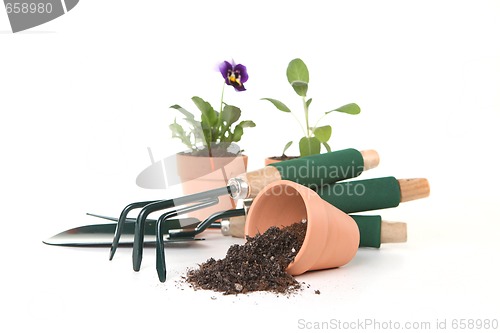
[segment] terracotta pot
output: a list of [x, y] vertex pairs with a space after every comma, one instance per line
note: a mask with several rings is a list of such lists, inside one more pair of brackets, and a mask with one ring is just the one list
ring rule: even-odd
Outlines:
[[265, 158], [265, 166], [267, 166], [270, 164], [276, 163], [281, 161], [276, 159], [270, 158]]
[[351, 217], [319, 197], [317, 193], [306, 187], [293, 182], [283, 180], [274, 182], [263, 189], [253, 201], [245, 226], [245, 235], [254, 236], [258, 233], [263, 233], [271, 226], [283, 227], [307, 219], [307, 229], [304, 242], [294, 261], [288, 266], [287, 271], [293, 275], [299, 275], [307, 271], [339, 267], [348, 263], [355, 255], [359, 246], [360, 234], [356, 223]]
[[[279, 162], [283, 161], [283, 160], [270, 157], [266, 158], [265, 159], [265, 166], [269, 165], [270, 164]], [[299, 156], [292, 156], [294, 157], [289, 157], [289, 159], [299, 158]]]
[[[248, 158], [245, 154], [235, 157], [210, 157], [196, 156], [185, 154], [177, 154], [177, 168], [179, 177], [182, 183], [183, 192], [186, 195], [205, 191], [226, 186], [228, 179], [235, 177], [246, 172]], [[235, 202], [228, 196], [219, 196], [219, 204], [189, 213], [187, 215], [203, 221], [213, 213], [235, 208]]]

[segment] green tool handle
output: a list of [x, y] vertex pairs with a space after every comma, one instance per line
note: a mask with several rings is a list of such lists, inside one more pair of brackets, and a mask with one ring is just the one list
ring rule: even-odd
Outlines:
[[354, 220], [358, 226], [360, 234], [360, 242], [359, 247], [366, 247], [379, 248], [381, 244], [381, 229], [382, 221], [381, 216], [375, 215], [350, 215]]
[[360, 175], [364, 169], [364, 160], [362, 154], [358, 150], [352, 149], [343, 150], [288, 160], [272, 164], [279, 172], [282, 180], [289, 180], [309, 187], [320, 186], [346, 179], [354, 178]]
[[[350, 215], [354, 220], [359, 228], [360, 236], [360, 242], [359, 247], [381, 248], [380, 247], [382, 243], [397, 243], [406, 242], [406, 224], [401, 222], [383, 222], [381, 216], [377, 215]], [[226, 222], [228, 230], [223, 234], [245, 239], [244, 229], [245, 229], [246, 216], [231, 217]], [[221, 224], [225, 224], [224, 220]]]
[[359, 176], [363, 171], [374, 167], [378, 165], [379, 158], [377, 153], [373, 150], [369, 150], [361, 152], [351, 148], [327, 153], [309, 156], [293, 159], [271, 164], [262, 169], [249, 172], [239, 177], [245, 181], [248, 187], [248, 191], [243, 198], [253, 198], [267, 185], [275, 181], [282, 180], [288, 180], [311, 188], [316, 190], [324, 185]]
[[377, 178], [364, 180], [344, 182], [333, 184], [328, 184], [318, 189], [317, 192], [321, 198], [333, 205], [344, 212], [349, 213], [360, 212], [395, 207], [399, 205], [401, 201], [401, 190], [398, 179], [392, 177]]
[[[376, 215], [350, 215], [354, 220], [358, 226], [360, 233], [360, 247], [373, 247], [377, 248], [380, 247], [381, 241], [381, 228], [382, 220], [380, 216]], [[232, 217], [222, 222], [223, 225], [227, 225], [227, 230], [225, 234], [223, 229], [223, 234], [245, 239], [245, 234], [244, 232], [246, 220], [246, 216], [238, 216], [236, 217]]]
[[402, 243], [407, 241], [407, 227], [406, 223], [400, 222], [391, 222], [383, 221], [380, 216], [374, 215], [350, 215], [354, 220], [358, 226], [360, 233], [360, 243], [359, 247], [366, 247], [379, 248], [382, 243]]

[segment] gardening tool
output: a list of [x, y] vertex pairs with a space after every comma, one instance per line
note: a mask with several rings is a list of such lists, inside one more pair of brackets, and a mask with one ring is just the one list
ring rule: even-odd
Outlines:
[[[180, 229], [184, 232], [195, 232], [195, 236], [207, 229], [220, 230], [223, 235], [244, 238], [244, 230], [246, 215], [245, 210], [235, 209], [226, 214], [225, 218], [218, 222], [219, 217], [215, 216], [216, 220], [208, 219], [202, 222], [194, 218], [183, 218], [166, 220], [161, 233], [168, 236], [163, 238], [164, 243], [194, 240], [199, 241], [205, 238], [186, 237], [180, 238]], [[42, 242], [48, 245], [79, 247], [98, 247], [111, 245], [118, 218], [87, 213], [88, 215], [116, 222], [110, 223], [87, 225], [69, 229], [55, 235]], [[391, 222], [383, 221], [380, 215], [351, 215], [360, 230], [360, 247], [368, 247], [379, 248], [382, 243], [398, 243], [406, 241], [406, 223], [400, 222]], [[122, 235], [118, 246], [129, 246], [133, 244], [134, 224], [136, 219], [128, 218], [124, 226]], [[147, 219], [145, 225], [145, 234], [144, 245], [154, 245], [156, 241], [155, 219]]]
[[391, 208], [397, 207], [400, 203], [415, 200], [429, 196], [430, 192], [430, 188], [428, 180], [424, 178], [402, 179], [397, 179], [394, 177], [384, 177], [355, 181], [340, 182], [333, 184], [327, 184], [316, 190], [319, 196], [342, 211], [348, 213], [362, 212], [380, 209]]
[[[423, 178], [397, 180], [393, 177], [379, 178], [355, 181], [347, 181], [338, 183], [334, 185], [329, 184], [330, 188], [326, 189], [321, 188], [310, 192], [322, 199], [326, 204], [330, 204], [344, 213], [349, 213], [396, 207], [401, 202], [419, 199], [429, 195], [430, 190], [428, 181]], [[382, 223], [380, 216], [352, 216], [363, 236], [358, 245], [373, 247], [380, 247], [383, 238], [385, 242], [397, 242], [406, 241], [406, 225]], [[156, 255], [156, 267], [160, 281], [164, 282], [166, 278], [166, 270], [163, 247], [163, 234], [160, 227], [157, 231]], [[256, 209], [252, 203], [254, 200], [243, 200], [242, 214], [233, 214], [233, 229], [242, 231], [245, 221], [245, 214]], [[289, 193], [285, 192], [291, 187], [270, 187], [274, 191], [286, 191], [282, 193], [272, 193], [280, 198], [286, 198]], [[227, 229], [232, 228], [224, 219], [231, 216], [219, 215], [223, 220], [222, 225]], [[169, 234], [170, 238], [175, 237], [176, 230], [170, 230]], [[178, 233], [183, 236], [185, 231]], [[277, 180], [271, 184], [281, 182]], [[292, 190], [291, 194], [296, 193]], [[382, 234], [382, 225], [384, 229]]]
[[[321, 198], [346, 213], [355, 213], [397, 207], [400, 203], [415, 200], [429, 196], [430, 192], [430, 188], [428, 180], [424, 178], [400, 179], [393, 177], [383, 177], [356, 181], [344, 181], [333, 184], [327, 184], [315, 190]], [[245, 217], [237, 217], [231, 219], [230, 225], [228, 220], [222, 220], [221, 225], [223, 233], [232, 235], [236, 237], [244, 237], [244, 233]], [[243, 200], [247, 209], [253, 200]]]
[[[111, 223], [87, 225], [69, 229], [53, 236], [43, 241], [46, 245], [94, 247], [95, 246], [111, 246], [115, 229], [118, 218], [111, 217], [87, 213], [88, 215], [116, 222]], [[200, 221], [194, 218], [181, 218], [179, 219], [172, 219], [164, 222], [163, 230], [165, 234], [170, 230], [187, 229], [191, 230], [199, 225]], [[122, 236], [120, 239], [120, 246], [128, 246], [133, 244], [133, 239], [135, 218], [128, 218], [122, 229]], [[154, 245], [156, 240], [155, 233], [156, 219], [147, 219], [145, 223], [145, 245]], [[188, 240], [205, 240], [202, 238], [197, 238], [193, 237], [189, 239], [169, 239], [163, 240], [168, 242]], [[218, 222], [213, 222], [206, 227], [214, 229], [221, 229], [221, 224]]]
[[[407, 224], [403, 222], [384, 221], [380, 215], [350, 215], [356, 223], [360, 232], [360, 242], [359, 247], [363, 247], [380, 248], [381, 244], [388, 243], [403, 243], [407, 241]], [[232, 218], [225, 219], [220, 222], [220, 225], [223, 235], [227, 236], [231, 236], [239, 238], [245, 238], [245, 216], [240, 216]]]
[[[340, 151], [310, 156], [277, 163], [256, 171], [246, 173], [240, 177], [230, 179], [226, 187], [219, 188], [174, 199], [138, 202], [127, 205], [122, 211], [119, 218], [110, 252], [110, 260], [112, 259], [117, 247], [122, 230], [128, 214], [131, 210], [141, 208], [136, 220], [133, 247], [133, 269], [139, 272], [142, 259], [144, 236], [144, 226], [148, 215], [154, 212], [171, 208], [175, 208], [160, 217], [157, 221], [156, 227], [158, 236], [162, 233], [161, 221], [171, 218], [189, 211], [196, 210], [218, 201], [219, 196], [228, 195], [235, 200], [255, 197], [264, 186], [278, 180], [284, 179], [309, 186], [319, 187], [326, 184], [359, 176], [363, 171], [377, 166], [379, 161], [378, 154], [372, 150], [360, 152], [354, 149], [346, 149]], [[222, 219], [227, 212], [222, 212], [218, 217]], [[182, 206], [195, 202], [197, 203], [187, 207]], [[178, 235], [184, 235], [181, 231]]]
[[[389, 241], [394, 241], [393, 236], [398, 234], [406, 226], [401, 224], [384, 224], [380, 221], [374, 221], [372, 217], [364, 216], [350, 216], [323, 199], [319, 194], [304, 186], [290, 181], [277, 181], [265, 187], [254, 199], [245, 224], [245, 235], [251, 237], [263, 233], [272, 226], [284, 227], [302, 221], [307, 221], [307, 230], [303, 243], [294, 260], [287, 268], [287, 272], [292, 275], [299, 275], [307, 271], [339, 267], [348, 263], [355, 255], [361, 241], [371, 244], [375, 247], [379, 246], [383, 236], [387, 236]], [[411, 181], [402, 181], [400, 189], [410, 199], [421, 197], [423, 189], [429, 189], [418, 182], [418, 186]], [[361, 239], [360, 231], [367, 227], [379, 230], [372, 229], [369, 235], [375, 239]], [[366, 204], [374, 201], [368, 195]], [[358, 200], [351, 198], [354, 207]], [[364, 206], [360, 203], [358, 207]], [[339, 197], [345, 198], [345, 195]]]

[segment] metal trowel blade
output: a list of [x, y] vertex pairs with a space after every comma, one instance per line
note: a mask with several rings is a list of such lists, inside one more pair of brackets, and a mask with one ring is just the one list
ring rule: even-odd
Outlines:
[[[98, 224], [82, 226], [67, 230], [53, 236], [42, 242], [49, 245], [68, 246], [110, 246], [112, 243], [116, 226], [116, 223], [108, 223], [106, 224]], [[194, 218], [184, 218], [178, 219], [167, 220], [163, 226], [164, 234], [167, 235], [169, 230], [176, 229], [189, 229], [194, 228], [201, 222]], [[121, 246], [125, 245], [129, 246], [133, 244], [135, 223], [126, 222], [124, 225], [119, 244]], [[147, 220], [145, 226], [145, 244], [155, 244], [155, 220]], [[188, 240], [200, 240], [192, 238]]]

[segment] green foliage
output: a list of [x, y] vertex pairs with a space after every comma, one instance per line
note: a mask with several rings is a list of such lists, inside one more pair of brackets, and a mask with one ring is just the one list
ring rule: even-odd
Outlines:
[[210, 151], [217, 144], [239, 142], [244, 134], [244, 128], [255, 127], [255, 123], [250, 120], [244, 120], [236, 124], [241, 115], [241, 110], [236, 106], [225, 104], [220, 112], [215, 111], [210, 103], [195, 95], [192, 100], [195, 105], [201, 113], [201, 120], [195, 120], [194, 115], [178, 105], [176, 105], [170, 107], [180, 112], [190, 127], [186, 130], [174, 120], [174, 123], [170, 125], [173, 138], [177, 138], [191, 150], [199, 150], [201, 144]]
[[320, 141], [315, 137], [302, 137], [299, 142], [300, 155], [303, 156], [307, 156], [317, 154], [319, 153], [321, 146]]
[[291, 110], [283, 103], [275, 99], [267, 98], [263, 98], [263, 100], [267, 100], [271, 102], [278, 110], [285, 112], [291, 112]]
[[353, 115], [358, 114], [361, 112], [360, 108], [357, 104], [353, 103], [352, 103], [345, 105], [333, 110], [326, 112], [326, 114], [328, 114], [335, 111], [336, 112], [340, 112], [349, 114]]
[[[319, 154], [322, 146], [329, 152], [332, 150], [328, 142], [331, 138], [332, 132], [332, 128], [330, 125], [318, 126], [321, 120], [327, 115], [333, 112], [337, 112], [355, 115], [361, 112], [360, 108], [356, 103], [351, 103], [323, 113], [314, 126], [310, 126], [309, 109], [313, 98], [306, 99], [309, 87], [309, 71], [306, 65], [300, 58], [291, 60], [286, 71], [286, 75], [289, 83], [297, 95], [301, 97], [304, 111], [305, 121], [305, 126], [298, 121], [303, 131], [303, 135], [299, 141], [300, 156], [305, 156]], [[270, 98], [262, 98], [262, 100], [266, 100], [272, 103], [278, 110], [292, 114], [292, 110], [282, 102], [276, 99]], [[283, 150], [283, 156], [288, 148], [292, 145], [293, 141], [289, 141]]]
[[302, 60], [297, 58], [297, 59], [292, 60], [289, 64], [287, 68], [286, 74], [289, 82], [295, 91], [299, 96], [305, 97], [307, 93], [309, 80], [309, 72], [307, 67]]
[[288, 148], [293, 144], [293, 141], [289, 141], [285, 146], [282, 153], [282, 156], [286, 156], [285, 153]]

